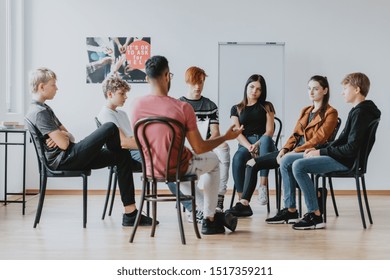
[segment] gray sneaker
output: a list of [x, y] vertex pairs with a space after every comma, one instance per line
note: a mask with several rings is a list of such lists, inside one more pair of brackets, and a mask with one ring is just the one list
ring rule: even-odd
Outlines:
[[223, 203], [224, 205], [224, 196], [222, 195], [218, 195], [218, 201], [217, 203], [216, 212], [223, 212], [224, 208]]
[[[195, 216], [196, 214], [196, 219], [197, 223], [202, 223], [203, 217], [203, 211], [199, 210], [196, 210]], [[192, 213], [193, 212], [189, 211], [187, 213], [187, 220], [189, 223], [193, 223], [193, 220]]]

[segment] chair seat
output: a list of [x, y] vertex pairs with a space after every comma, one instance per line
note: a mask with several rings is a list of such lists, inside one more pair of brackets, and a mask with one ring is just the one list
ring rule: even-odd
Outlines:
[[[157, 183], [158, 182], [176, 182], [176, 178], [174, 174], [173, 177], [170, 178], [169, 177], [167, 181], [166, 178], [154, 178], [154, 180], [151, 176], [147, 176], [146, 178], [148, 182], [153, 182], [155, 179]], [[198, 178], [196, 174], [187, 174], [189, 175], [184, 175], [179, 178], [179, 180], [182, 182], [187, 181], [193, 181], [198, 180]]]
[[46, 169], [47, 175], [49, 177], [79, 177], [83, 175], [88, 176], [92, 175], [91, 174], [91, 170], [52, 170]]
[[364, 175], [364, 172], [359, 172], [361, 171], [356, 172], [355, 170], [348, 170], [346, 171], [338, 171], [326, 173], [319, 174], [320, 176], [340, 178], [352, 178], [356, 176], [360, 176]]

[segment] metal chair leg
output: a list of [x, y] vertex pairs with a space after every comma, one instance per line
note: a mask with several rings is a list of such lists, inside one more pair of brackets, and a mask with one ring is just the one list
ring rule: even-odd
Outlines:
[[196, 218], [196, 202], [195, 185], [195, 181], [191, 181], [191, 196], [193, 197], [192, 202], [192, 214], [194, 230], [196, 235], [198, 239], [201, 239], [201, 236], [199, 232], [198, 225]]
[[361, 217], [362, 222], [364, 230], [365, 228], [366, 230], [366, 224], [364, 214], [362, 203], [361, 195], [360, 184], [360, 180], [358, 176], [355, 176], [356, 186], [357, 191], [358, 201]]
[[230, 206], [231, 209], [233, 206], [236, 192], [236, 189], [234, 185], [233, 187], [232, 196]]
[[335, 213], [335, 214], [338, 218], [339, 215], [337, 206], [335, 198], [333, 186], [332, 179], [331, 177], [328, 177], [329, 188], [330, 190], [332, 201]]
[[88, 179], [86, 175], [82, 175], [83, 181], [83, 228], [86, 228], [87, 220], [87, 193]]
[[366, 206], [366, 209], [370, 224], [373, 224], [373, 222], [370, 209], [368, 201], [368, 198], [366, 190], [365, 178], [364, 175], [361, 177], [363, 193]]
[[270, 209], [269, 196], [269, 185], [268, 181], [266, 185], [267, 191], [267, 213], [270, 213]]
[[302, 217], [302, 192], [300, 188], [298, 186], [298, 197], [299, 213], [299, 217]]
[[40, 176], [40, 183], [41, 181], [40, 190], [40, 194], [37, 211], [34, 224], [33, 226], [35, 229], [37, 225], [40, 221], [40, 219], [44, 202], [46, 189], [47, 181], [47, 176], [43, 174], [43, 175]]
[[[180, 198], [181, 194], [180, 189], [180, 183], [177, 183], [176, 198], [176, 205], [177, 215], [179, 227], [182, 244], [185, 245], [186, 243], [184, 231], [182, 217], [180, 205], [181, 200]], [[192, 223], [197, 223], [196, 219], [192, 221], [194, 222]], [[194, 214], [193, 212], [192, 214]], [[155, 220], [155, 217], [154, 218]]]
[[[153, 220], [151, 232], [151, 237], [154, 237], [155, 233], [156, 225], [157, 203], [156, 201], [152, 201], [152, 216]], [[155, 182], [152, 183], [152, 188], [151, 193], [153, 197], [153, 198], [157, 198], [157, 183]]]
[[106, 195], [104, 207], [102, 216], [102, 220], [104, 220], [108, 204], [110, 196], [111, 190], [112, 179], [113, 173], [113, 169], [114, 168], [110, 167], [110, 171], [109, 175], [108, 184]]
[[281, 181], [279, 168], [278, 168], [276, 169], [275, 170], [275, 182], [276, 200], [276, 207], [278, 214], [281, 209]]
[[[321, 197], [323, 208], [323, 213], [324, 223], [328, 222], [327, 221], [327, 214], [326, 199], [325, 195], [326, 183], [326, 177], [322, 177], [322, 188]], [[317, 189], [316, 187], [316, 193], [318, 190], [318, 188]], [[317, 188], [318, 186], [318, 184], [317, 183]]]
[[145, 199], [145, 194], [147, 186], [145, 186], [149, 183], [144, 182], [143, 185], [140, 201], [140, 204], [136, 219], [134, 225], [133, 229], [129, 242], [132, 243], [133, 243], [136, 232], [138, 228], [139, 223], [141, 219], [143, 207]]
[[115, 199], [117, 184], [117, 175], [114, 171], [114, 180], [112, 189], [111, 200], [110, 207], [108, 215], [111, 216], [112, 212]]

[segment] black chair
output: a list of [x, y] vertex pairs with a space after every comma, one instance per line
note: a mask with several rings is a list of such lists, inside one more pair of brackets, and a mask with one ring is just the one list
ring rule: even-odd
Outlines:
[[47, 178], [82, 177], [83, 181], [83, 227], [86, 228], [87, 218], [87, 179], [91, 174], [91, 170], [80, 170], [76, 171], [60, 170], [52, 170], [49, 166], [46, 158], [44, 152], [45, 148], [43, 135], [40, 132], [36, 127], [29, 119], [25, 118], [26, 124], [31, 136], [39, 162], [40, 184], [40, 194], [37, 211], [34, 223], [34, 229], [40, 221], [46, 190]]
[[[180, 163], [183, 150], [186, 132], [185, 128], [182, 123], [174, 119], [163, 117], [151, 117], [138, 120], [134, 128], [134, 133], [137, 144], [141, 149], [142, 165], [143, 174], [142, 179], [143, 184], [140, 205], [133, 231], [130, 238], [130, 242], [133, 242], [140, 220], [143, 207], [145, 201], [152, 203], [152, 211], [153, 223], [150, 237], [154, 237], [157, 222], [157, 202], [175, 201], [177, 214], [182, 244], [186, 244], [181, 213], [180, 202], [186, 200], [190, 200], [192, 204], [193, 225], [197, 238], [201, 238], [196, 221], [195, 182], [198, 179], [196, 175], [183, 175], [180, 170], [180, 164], [176, 164], [176, 166], [172, 168], [172, 162]], [[171, 140], [169, 147], [163, 147], [158, 151], [152, 151], [148, 137], [148, 128], [162, 125], [161, 131], [167, 135]], [[161, 159], [164, 163], [164, 175], [156, 175], [155, 167], [152, 159], [156, 160], [162, 151], [167, 152], [167, 159]], [[167, 183], [170, 182], [175, 182], [177, 186], [176, 194], [162, 193], [158, 191], [157, 186], [159, 182]], [[180, 182], [191, 181], [191, 195], [182, 195], [180, 191]], [[178, 147], [174, 147], [177, 136], [181, 141]], [[174, 150], [178, 151], [176, 159], [172, 153]], [[171, 174], [169, 170], [175, 168], [175, 173]], [[181, 132], [178, 136], [176, 132], [178, 130]]]
[[[280, 174], [279, 167], [273, 169], [275, 172], [275, 184], [276, 196], [277, 200], [276, 201], [276, 208], [279, 209], [280, 207], [280, 188], [277, 187], [280, 186], [280, 181], [281, 177]], [[282, 122], [279, 118], [275, 117], [274, 118], [274, 130], [276, 131], [275, 138], [274, 143], [275, 141], [275, 146], [278, 147], [282, 130]], [[230, 208], [232, 208], [234, 203], [236, 190], [235, 186], [233, 186], [232, 198], [231, 199]], [[267, 183], [267, 201], [268, 199], [267, 208], [268, 213], [270, 212], [269, 193], [269, 187]]]
[[319, 178], [322, 178], [323, 188], [322, 193], [324, 213], [324, 220], [326, 223], [326, 216], [325, 189], [326, 178], [330, 179], [329, 180], [329, 187], [331, 192], [332, 198], [335, 202], [333, 189], [332, 178], [355, 178], [357, 195], [359, 207], [363, 228], [366, 228], [366, 224], [363, 206], [362, 203], [361, 193], [363, 193], [366, 209], [370, 224], [373, 224], [373, 222], [369, 206], [364, 175], [366, 174], [367, 170], [368, 158], [373, 146], [375, 142], [375, 138], [377, 129], [379, 124], [380, 118], [379, 118], [372, 121], [369, 125], [363, 144], [359, 149], [356, 155], [354, 163], [352, 167], [347, 171], [333, 172], [318, 174], [315, 175], [316, 188], [318, 185]]

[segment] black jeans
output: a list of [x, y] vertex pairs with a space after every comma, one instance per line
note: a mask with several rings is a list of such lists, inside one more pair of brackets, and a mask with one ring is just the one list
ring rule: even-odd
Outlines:
[[135, 203], [133, 175], [132, 170], [132, 159], [129, 151], [121, 148], [119, 132], [117, 126], [113, 123], [109, 122], [104, 124], [80, 142], [70, 145], [67, 150], [65, 156], [61, 161], [57, 169], [60, 170], [74, 170], [97, 169], [109, 166], [117, 165], [118, 179], [118, 183], [123, 204], [125, 206]]
[[257, 180], [257, 174], [259, 170], [266, 169], [273, 169], [279, 167], [276, 159], [280, 151], [276, 151], [267, 154], [263, 156], [257, 157], [255, 160], [256, 163], [252, 166], [246, 165], [245, 173], [245, 177], [243, 189], [242, 198], [243, 199], [250, 201], [251, 198], [256, 188]]

